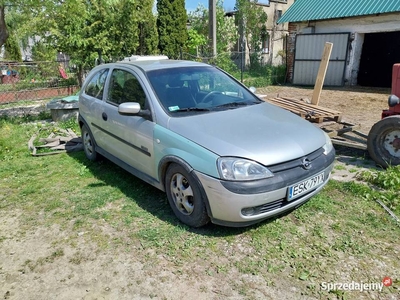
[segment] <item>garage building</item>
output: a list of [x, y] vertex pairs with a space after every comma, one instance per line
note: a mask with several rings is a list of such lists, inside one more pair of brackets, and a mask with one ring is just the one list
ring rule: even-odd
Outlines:
[[357, 85], [383, 87], [390, 87], [391, 83], [392, 67], [394, 63], [400, 63], [400, 0], [379, 1], [375, 0], [332, 0], [328, 1], [314, 0], [296, 0], [277, 22], [280, 23], [289, 23], [289, 34], [287, 48], [288, 80], [294, 84], [301, 85], [314, 85], [325, 42], [333, 42], [333, 47], [325, 82], [325, 86]]

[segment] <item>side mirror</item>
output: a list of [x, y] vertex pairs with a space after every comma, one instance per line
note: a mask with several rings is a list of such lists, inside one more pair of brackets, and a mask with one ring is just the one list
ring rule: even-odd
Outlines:
[[118, 106], [118, 112], [123, 115], [136, 115], [141, 116], [147, 118], [151, 117], [151, 112], [148, 110], [142, 110], [140, 104], [136, 102], [125, 102], [127, 103], [123, 103]]
[[132, 115], [137, 114], [140, 112], [141, 108], [139, 103], [133, 102], [125, 102], [127, 103], [123, 103], [118, 106], [118, 112], [121, 114], [125, 114]]
[[255, 94], [256, 92], [256, 88], [252, 86], [250, 87], [249, 88], [249, 89], [251, 92]]

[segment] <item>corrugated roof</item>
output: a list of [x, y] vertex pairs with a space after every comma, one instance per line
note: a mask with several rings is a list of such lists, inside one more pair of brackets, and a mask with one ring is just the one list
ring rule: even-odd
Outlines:
[[370, 15], [382, 13], [400, 12], [400, 0], [296, 0], [283, 15], [277, 23], [294, 22], [339, 18], [359, 16]]

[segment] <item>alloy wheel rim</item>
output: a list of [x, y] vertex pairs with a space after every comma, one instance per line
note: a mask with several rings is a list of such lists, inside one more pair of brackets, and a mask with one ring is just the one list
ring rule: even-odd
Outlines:
[[188, 180], [180, 173], [177, 173], [172, 176], [170, 187], [170, 189], [173, 199], [175, 205], [180, 212], [185, 215], [189, 215], [193, 212], [194, 208], [193, 197], [194, 197], [192, 188], [190, 185]]
[[93, 153], [93, 149], [90, 136], [88, 132], [85, 132], [84, 137], [83, 135], [83, 140], [85, 148], [86, 149], [88, 153], [92, 154]]

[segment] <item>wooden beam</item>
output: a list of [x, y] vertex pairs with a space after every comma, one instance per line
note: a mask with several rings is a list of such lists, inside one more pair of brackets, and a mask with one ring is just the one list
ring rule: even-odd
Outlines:
[[327, 42], [326, 41], [319, 69], [314, 88], [313, 95], [311, 101], [312, 105], [318, 105], [321, 93], [329, 62], [330, 56], [332, 51], [333, 43]]

